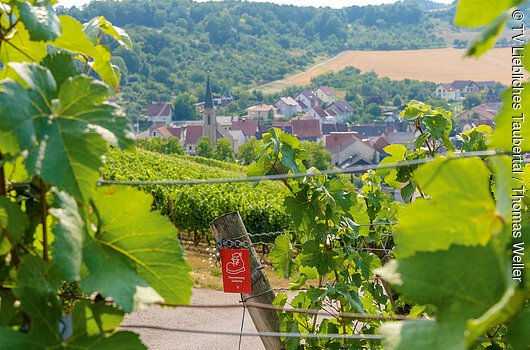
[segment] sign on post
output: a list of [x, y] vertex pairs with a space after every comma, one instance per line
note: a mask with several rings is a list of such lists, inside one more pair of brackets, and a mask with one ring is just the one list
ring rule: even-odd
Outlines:
[[226, 293], [241, 293], [250, 294], [252, 293], [252, 289], [249, 251], [246, 249], [222, 249], [221, 254], [222, 271], [224, 291]]

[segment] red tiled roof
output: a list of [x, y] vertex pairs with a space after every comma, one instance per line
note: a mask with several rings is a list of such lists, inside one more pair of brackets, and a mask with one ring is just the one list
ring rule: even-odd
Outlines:
[[149, 128], [149, 130], [154, 130], [159, 128], [166, 125], [165, 124], [164, 122], [155, 122], [157, 123], [153, 123]]
[[356, 139], [356, 133], [351, 132], [347, 132], [345, 133], [332, 133], [326, 136], [325, 142], [325, 146], [327, 150], [332, 150], [352, 139]]
[[326, 117], [330, 115], [324, 110], [321, 107], [317, 106], [312, 107], [312, 108], [317, 115], [321, 118], [325, 118]]
[[293, 130], [293, 134], [298, 137], [307, 137], [305, 138], [313, 137], [317, 138], [321, 137], [320, 122], [319, 120], [315, 119], [296, 118], [291, 120]]
[[185, 144], [188, 145], [193, 145], [197, 144], [198, 140], [203, 136], [203, 126], [201, 125], [189, 125], [187, 126], [186, 127], [186, 137]]
[[327, 86], [322, 86], [318, 88], [314, 91], [319, 90], [323, 91], [326, 95], [330, 96], [334, 96], [335, 94], [335, 93], [332, 89]]
[[244, 135], [248, 137], [252, 136], [256, 136], [255, 135], [258, 130], [258, 123], [255, 121], [249, 120], [245, 120], [247, 121], [237, 121], [233, 122], [230, 128], [232, 130], [238, 130], [242, 131]]
[[455, 89], [452, 84], [445, 83], [441, 83], [443, 84], [440, 84], [445, 90], [450, 91], [454, 91]]
[[275, 127], [283, 127], [291, 125], [291, 122], [289, 121], [273, 121], [273, 122], [272, 126]]
[[168, 131], [172, 134], [171, 135], [175, 137], [180, 138], [182, 132], [182, 128], [180, 127], [167, 127]]
[[385, 147], [391, 144], [391, 142], [383, 135], [379, 137], [373, 142], [373, 149], [374, 147], [377, 151], [382, 152]]
[[171, 115], [172, 111], [172, 106], [168, 104], [149, 104], [147, 107], [147, 116], [150, 117], [165, 115]]

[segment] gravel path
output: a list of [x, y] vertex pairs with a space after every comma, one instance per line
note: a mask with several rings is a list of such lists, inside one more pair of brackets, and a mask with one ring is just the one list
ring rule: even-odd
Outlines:
[[[241, 308], [215, 309], [182, 309], [152, 307], [152, 308], [130, 314], [125, 318], [124, 325], [146, 325], [176, 328], [240, 332], [242, 313]], [[147, 329], [128, 329], [137, 333], [150, 350], [234, 350], [238, 349], [239, 336], [227, 336], [184, 333]], [[191, 304], [231, 304], [238, 303], [240, 299], [239, 294], [227, 294], [217, 291], [194, 288], [191, 300]], [[242, 337], [241, 350], [265, 350], [259, 337]], [[257, 332], [247, 311], [245, 317], [244, 332]]]

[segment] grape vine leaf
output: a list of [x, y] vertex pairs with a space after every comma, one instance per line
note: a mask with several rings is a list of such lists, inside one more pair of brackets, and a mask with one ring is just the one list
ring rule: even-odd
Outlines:
[[112, 297], [113, 301], [126, 312], [130, 312], [136, 309], [135, 298], [137, 291], [141, 288], [148, 288], [148, 283], [140, 277], [134, 267], [134, 264], [121, 254], [110, 248], [100, 244], [91, 237], [87, 237], [84, 242], [83, 259], [90, 273], [80, 281], [80, 286], [83, 291], [87, 293], [91, 293], [98, 292], [107, 297]]
[[[419, 252], [410, 257], [390, 261], [381, 269], [375, 271], [408, 300], [422, 305], [431, 304], [437, 308], [437, 323], [412, 322], [408, 321], [399, 325], [384, 326], [381, 332], [385, 334], [389, 330], [388, 339], [389, 349], [400, 349], [423, 348], [418, 344], [428, 344], [432, 350], [445, 349], [444, 345], [454, 342], [458, 344], [465, 340], [465, 333], [467, 320], [479, 317], [499, 301], [506, 288], [504, 269], [494, 248], [491, 244], [486, 246], [468, 246], [452, 245], [449, 250], [434, 252]], [[444, 344], [441, 340], [450, 333], [450, 340]], [[423, 332], [424, 336], [412, 338], [415, 334]]]
[[22, 23], [20, 21], [16, 26], [16, 35], [8, 41], [11, 44], [0, 45], [0, 60], [3, 64], [3, 68], [0, 72], [0, 79], [17, 76], [8, 63], [12, 62], [40, 62], [46, 55], [46, 42], [30, 41], [30, 35]]
[[31, 328], [26, 340], [36, 342], [44, 347], [54, 345], [61, 342], [62, 338], [58, 331], [58, 325], [61, 318], [61, 305], [57, 297], [55, 288], [46, 280], [46, 271], [47, 267], [44, 261], [36, 256], [26, 255], [21, 260], [18, 275], [17, 287], [14, 289], [14, 293], [20, 301], [20, 308], [27, 313], [31, 321]]
[[111, 56], [109, 49], [102, 45], [95, 46], [87, 36], [83, 29], [83, 25], [69, 16], [59, 16], [63, 30], [63, 34], [55, 40], [52, 44], [57, 47], [67, 50], [73, 53], [80, 54], [86, 57], [91, 57], [92, 61], [88, 63], [98, 74], [104, 82], [114, 87], [118, 86], [120, 81], [119, 72], [113, 66], [110, 60]]
[[47, 1], [41, 1], [37, 2], [33, 5], [25, 1], [17, 2], [15, 4], [19, 11], [20, 19], [24, 24], [30, 34], [30, 39], [33, 41], [49, 41], [54, 39], [61, 34], [61, 24], [59, 19], [51, 4]]
[[471, 44], [466, 53], [467, 56], [475, 56], [477, 59], [481, 56], [494, 46], [495, 42], [498, 37], [502, 32], [506, 23], [507, 18], [507, 14], [502, 14], [485, 28], [479, 35]]
[[339, 266], [338, 262], [336, 261], [336, 257], [340, 255], [337, 252], [332, 250], [328, 251], [323, 251], [318, 241], [313, 240], [304, 242], [301, 255], [301, 261], [302, 265], [311, 267], [315, 267], [320, 275], [326, 275], [335, 268]]
[[101, 31], [105, 33], [115, 39], [120, 45], [125, 47], [130, 50], [132, 50], [133, 45], [131, 40], [128, 34], [124, 30], [119, 27], [115, 26], [109, 21], [102, 16], [92, 18], [89, 22], [83, 24], [83, 29], [88, 38], [95, 44], [96, 44]]
[[[495, 129], [491, 140], [490, 147], [499, 148], [504, 150], [517, 152], [512, 147], [519, 147], [519, 153], [530, 151], [530, 139], [524, 136], [530, 132], [530, 121], [527, 117], [530, 113], [530, 108], [527, 103], [514, 103], [512, 100], [512, 89], [507, 89], [502, 96], [503, 104], [495, 120]], [[530, 83], [525, 83], [519, 88], [513, 90], [521, 93], [518, 96], [522, 102], [530, 100]], [[519, 139], [519, 145], [512, 145], [512, 134]]]
[[274, 245], [269, 253], [269, 257], [272, 263], [276, 273], [280, 276], [286, 278], [291, 277], [295, 271], [294, 267], [294, 262], [292, 257], [294, 252], [292, 247], [291, 242], [288, 236], [284, 234], [277, 236], [274, 242]]
[[81, 74], [77, 69], [71, 55], [66, 52], [60, 52], [45, 57], [42, 62], [43, 65], [50, 70], [55, 80], [57, 85], [60, 86], [69, 78]]
[[54, 225], [52, 228], [54, 239], [52, 246], [52, 259], [50, 269], [50, 274], [57, 283], [64, 280], [76, 281], [80, 279], [80, 275], [82, 262], [82, 252], [84, 236], [84, 222], [80, 215], [78, 206], [74, 198], [65, 192], [54, 191], [54, 202], [52, 208], [49, 209], [49, 213], [54, 217]]
[[410, 256], [420, 251], [428, 251], [447, 250], [452, 244], [469, 245], [486, 245], [492, 236], [501, 226], [501, 219], [497, 211], [489, 189], [490, 181], [490, 174], [485, 164], [480, 159], [472, 158], [451, 160], [440, 158], [433, 162], [422, 166], [416, 172], [415, 177], [416, 181], [423, 192], [431, 197], [431, 199], [418, 199], [413, 203], [401, 210], [398, 216], [399, 224], [395, 232], [396, 250], [396, 256], [403, 258]]
[[133, 136], [125, 117], [116, 116], [117, 107], [104, 101], [108, 95], [108, 88], [103, 84], [81, 75], [69, 78], [58, 88], [50, 71], [36, 64], [14, 63], [10, 65], [28, 87], [30, 114], [34, 121], [38, 144], [30, 150], [26, 163], [29, 172], [34, 175], [39, 175], [47, 182], [70, 194], [85, 203], [90, 199], [99, 176], [99, 168], [102, 164], [101, 159], [109, 143], [117, 147], [124, 147], [132, 145]]
[[9, 201], [6, 197], [0, 197], [0, 254], [4, 254], [2, 247], [8, 247], [4, 250], [10, 250], [12, 244], [17, 243], [22, 241], [25, 230], [28, 228], [29, 224], [27, 217], [21, 209], [19, 205]]
[[0, 115], [2, 115], [2, 123], [0, 123], [0, 152], [13, 155], [20, 153], [21, 151], [30, 147], [36, 140], [32, 117], [30, 111], [30, 100], [26, 90], [13, 80], [7, 80], [0, 84]]
[[[100, 229], [95, 236], [95, 240], [101, 246], [118, 256], [136, 271], [139, 279], [144, 280], [169, 303], [187, 303], [191, 294], [192, 281], [189, 275], [190, 269], [184, 259], [184, 253], [177, 238], [177, 232], [167, 219], [155, 212], [151, 212], [152, 196], [131, 188], [105, 187], [97, 190], [94, 202], [99, 213]], [[131, 217], [142, 218], [133, 225], [129, 222]], [[132, 307], [133, 295], [130, 295], [127, 310]]]
[[521, 310], [512, 320], [508, 326], [507, 339], [512, 346], [514, 350], [527, 350], [530, 346], [530, 308], [527, 307]]
[[517, 5], [522, 1], [520, 0], [460, 0], [457, 5], [457, 10], [455, 18], [455, 24], [459, 26], [472, 27], [477, 27], [486, 26], [496, 19], [498, 15]]
[[73, 335], [68, 341], [68, 345], [73, 349], [80, 347], [90, 349], [130, 349], [137, 350], [146, 349], [145, 345], [139, 340], [138, 335], [130, 332], [121, 332], [113, 333], [123, 320], [124, 316], [124, 312], [103, 302], [92, 303], [87, 301], [79, 301], [74, 307], [72, 315], [73, 331]]
[[426, 320], [424, 321], [413, 321], [395, 322], [384, 324], [379, 331], [384, 336], [383, 345], [384, 350], [405, 350], [416, 349], [445, 350], [461, 350], [466, 348], [464, 332], [462, 330], [463, 325], [455, 323], [448, 323], [440, 324], [435, 321]]

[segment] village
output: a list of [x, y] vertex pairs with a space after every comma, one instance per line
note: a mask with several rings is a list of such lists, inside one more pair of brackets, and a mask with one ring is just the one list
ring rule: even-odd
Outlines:
[[[228, 88], [220, 98], [213, 98], [210, 76], [206, 84], [205, 101], [195, 105], [202, 115], [202, 120], [184, 121], [173, 121], [174, 110], [172, 104], [160, 104], [152, 103], [147, 106], [146, 117], [151, 124], [147, 130], [137, 133], [136, 137], [142, 139], [156, 137], [168, 138], [173, 137], [177, 138], [187, 154], [196, 156], [196, 146], [201, 138], [207, 136], [214, 146], [217, 139], [222, 138], [228, 139], [236, 155], [240, 146], [254, 136], [258, 139], [272, 127], [277, 128], [304, 141], [320, 142], [332, 155], [332, 165], [341, 168], [346, 168], [357, 165], [377, 164], [388, 155], [384, 151], [385, 147], [391, 144], [412, 145], [415, 136], [414, 132], [415, 128], [407, 120], [398, 118], [405, 105], [382, 113], [381, 119], [370, 123], [348, 123], [344, 121], [356, 113], [354, 109], [347, 101], [337, 99], [337, 94], [331, 87], [321, 86], [311, 91], [301, 91], [292, 96], [281, 97], [273, 105], [261, 104], [248, 107], [244, 116], [233, 116], [217, 115], [217, 109], [226, 105], [234, 100]], [[497, 84], [492, 81], [477, 82], [469, 80], [456, 80], [451, 83], [438, 84], [432, 97], [449, 102], [456, 125], [452, 134], [465, 131], [479, 125], [494, 126], [494, 118], [498, 114], [501, 104], [500, 98], [493, 87]], [[481, 103], [468, 109], [464, 108], [463, 100], [470, 96], [476, 96]]]

